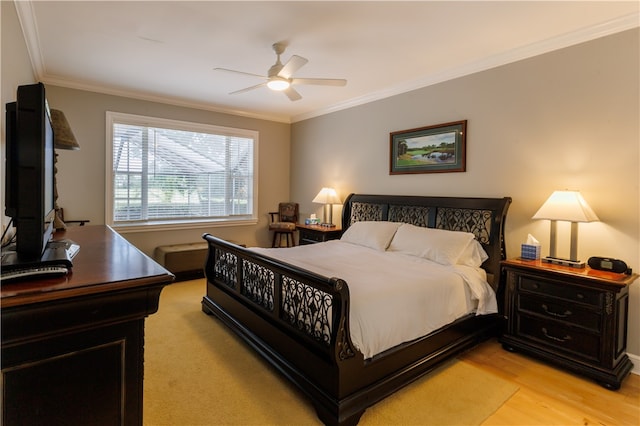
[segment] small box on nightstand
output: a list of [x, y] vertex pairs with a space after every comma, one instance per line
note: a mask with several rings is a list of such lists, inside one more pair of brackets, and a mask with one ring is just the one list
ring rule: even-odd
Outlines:
[[529, 260], [536, 260], [540, 259], [541, 255], [541, 245], [521, 244], [521, 258]]

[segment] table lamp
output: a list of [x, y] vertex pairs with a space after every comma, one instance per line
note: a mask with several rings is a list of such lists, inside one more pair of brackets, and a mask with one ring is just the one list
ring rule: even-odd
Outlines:
[[[533, 219], [545, 219], [550, 220], [550, 245], [549, 256], [542, 259], [543, 262], [559, 264], [576, 268], [585, 268], [585, 263], [577, 260], [578, 222], [590, 222], [599, 220], [597, 216], [581, 195], [579, 191], [566, 191], [554, 191], [552, 195], [548, 198], [539, 210], [534, 214]], [[571, 222], [570, 258], [566, 259], [557, 257], [556, 252], [557, 220]]]
[[341, 202], [335, 190], [336, 189], [324, 187], [321, 190], [311, 202], [324, 204], [323, 217], [323, 221], [322, 226], [326, 226], [333, 227], [332, 216], [333, 204], [340, 204]]
[[[63, 112], [56, 109], [50, 109], [51, 121], [54, 137], [54, 149], [79, 150], [80, 147]], [[57, 203], [58, 196], [56, 175], [57, 173], [57, 160], [58, 154], [55, 152], [54, 163], [54, 206], [55, 210], [54, 223], [54, 228], [57, 230], [64, 230], [66, 227], [59, 214], [60, 209]]]

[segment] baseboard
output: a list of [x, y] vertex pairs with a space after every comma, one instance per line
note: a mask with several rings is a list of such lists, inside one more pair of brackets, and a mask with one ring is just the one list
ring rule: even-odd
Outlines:
[[640, 375], [640, 356], [628, 353], [627, 355], [632, 362], [633, 363], [633, 367], [631, 371], [632, 374]]

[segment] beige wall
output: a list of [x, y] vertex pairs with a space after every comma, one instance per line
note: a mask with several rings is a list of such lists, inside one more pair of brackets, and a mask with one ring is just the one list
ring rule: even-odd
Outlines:
[[[322, 214], [321, 206], [310, 202], [322, 186], [333, 186], [343, 198], [352, 192], [390, 194], [481, 196], [511, 196], [513, 200], [506, 225], [507, 253], [509, 257], [519, 256], [519, 244], [531, 233], [543, 243], [543, 255], [548, 253], [549, 221], [532, 221], [532, 216], [554, 189], [579, 189], [602, 221], [580, 225], [579, 257], [585, 260], [595, 254], [623, 259], [640, 273], [639, 186], [639, 31], [636, 29], [361, 106], [292, 124], [291, 198], [300, 202], [303, 217], [313, 212]], [[465, 173], [389, 175], [389, 132], [464, 119], [468, 120], [467, 141], [467, 169]], [[629, 324], [629, 352], [640, 355], [640, 282], [632, 285]], [[559, 255], [568, 256], [568, 230], [559, 225]]]
[[[21, 27], [20, 27], [14, 3], [7, 1], [0, 2], [1, 20], [1, 84], [2, 120], [4, 125], [4, 105], [8, 102], [15, 101], [15, 95], [16, 87], [22, 84], [29, 84], [34, 82], [35, 77], [28, 54]], [[2, 139], [2, 146], [4, 146], [4, 136]]]
[[0, 1], [1, 34], [0, 39], [1, 46], [0, 71], [1, 80], [0, 85], [0, 96], [2, 108], [0, 114], [1, 129], [0, 142], [0, 173], [2, 212], [2, 230], [8, 224], [8, 220], [4, 215], [4, 175], [5, 153], [5, 110], [4, 105], [15, 100], [16, 88], [20, 85], [33, 83], [35, 78], [15, 9], [14, 2]]

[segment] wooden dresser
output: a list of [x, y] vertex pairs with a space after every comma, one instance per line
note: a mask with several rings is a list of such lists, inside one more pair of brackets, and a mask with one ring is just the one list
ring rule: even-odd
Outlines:
[[535, 356], [577, 373], [590, 377], [609, 389], [618, 389], [622, 381], [631, 370], [633, 366], [626, 352], [629, 286], [638, 278], [637, 274], [626, 275], [594, 270], [588, 267], [580, 269], [526, 260], [515, 259], [502, 262], [506, 282], [505, 295], [505, 314], [507, 318], [506, 329], [500, 340], [506, 350], [518, 350]]
[[145, 317], [157, 311], [161, 289], [173, 281], [173, 275], [145, 255], [107, 226], [71, 227], [65, 232], [55, 234], [56, 239], [68, 238], [82, 246], [73, 261], [72, 273], [65, 277], [29, 281], [2, 283], [1, 289], [2, 425], [142, 425], [144, 326]]

